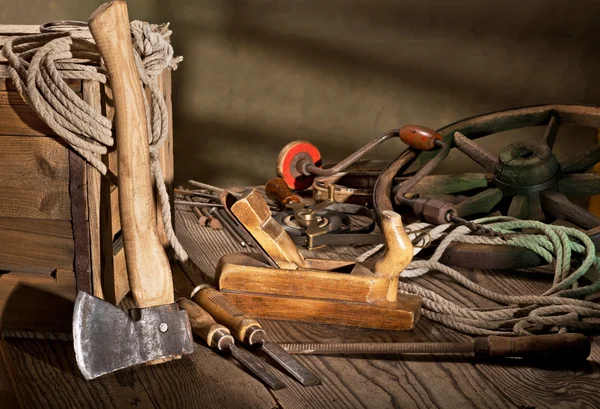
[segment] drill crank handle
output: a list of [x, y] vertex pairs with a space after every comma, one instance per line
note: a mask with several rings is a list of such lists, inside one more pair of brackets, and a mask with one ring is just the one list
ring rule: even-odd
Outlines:
[[219, 292], [213, 288], [207, 285], [200, 285], [194, 289], [191, 295], [192, 300], [207, 311], [216, 321], [226, 326], [231, 332], [234, 337], [241, 342], [251, 345], [264, 342], [265, 336], [264, 330], [256, 320], [246, 315], [231, 303]]

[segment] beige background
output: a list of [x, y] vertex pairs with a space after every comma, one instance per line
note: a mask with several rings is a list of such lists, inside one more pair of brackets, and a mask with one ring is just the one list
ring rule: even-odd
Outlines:
[[[553, 102], [600, 103], [600, 81], [599, 32], [600, 1], [588, 0], [478, 0], [395, 0], [266, 0], [246, 1], [224, 0], [188, 0], [154, 1], [130, 0], [130, 18], [158, 22], [171, 21], [175, 51], [186, 58], [174, 75], [175, 141], [176, 178], [179, 184], [190, 178], [222, 185], [260, 183], [273, 176], [277, 152], [289, 141], [300, 138], [312, 141], [321, 151], [326, 163], [336, 162], [381, 131], [413, 122], [436, 128], [467, 116], [508, 107]], [[33, 24], [62, 19], [86, 20], [100, 2], [95, 0], [1, 0], [0, 24]], [[594, 142], [593, 132], [570, 129], [564, 131], [558, 147], [559, 157]], [[403, 145], [396, 141], [377, 151], [373, 158], [395, 157]], [[522, 133], [486, 140], [485, 145], [496, 151]], [[455, 154], [444, 170], [475, 169]]]

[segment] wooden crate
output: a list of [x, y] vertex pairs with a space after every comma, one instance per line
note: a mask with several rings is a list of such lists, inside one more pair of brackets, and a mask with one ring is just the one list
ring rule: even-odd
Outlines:
[[[120, 225], [118, 209], [118, 187], [88, 164], [57, 137], [22, 99], [9, 78], [6, 60], [0, 55], [0, 331], [70, 332], [73, 303], [78, 290], [83, 290], [117, 304], [129, 290], [123, 248], [120, 238]], [[73, 80], [68, 82], [69, 86], [89, 104], [110, 118], [112, 114], [105, 87], [92, 81]], [[173, 174], [172, 147], [172, 127], [170, 123], [169, 137], [162, 148], [161, 163], [169, 192], [172, 192]], [[38, 26], [0, 26], [0, 46], [11, 36], [38, 33]], [[165, 71], [159, 83], [171, 111], [170, 72]], [[118, 175], [116, 150], [112, 149], [102, 159], [114, 174]], [[158, 229], [165, 246], [167, 246], [159, 211], [157, 214]]]

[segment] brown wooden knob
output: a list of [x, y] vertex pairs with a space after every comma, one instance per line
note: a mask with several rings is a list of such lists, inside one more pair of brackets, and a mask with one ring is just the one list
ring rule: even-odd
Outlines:
[[435, 149], [435, 140], [442, 140], [442, 136], [432, 129], [417, 125], [408, 125], [401, 128], [399, 133], [402, 141], [412, 148], [424, 151]]

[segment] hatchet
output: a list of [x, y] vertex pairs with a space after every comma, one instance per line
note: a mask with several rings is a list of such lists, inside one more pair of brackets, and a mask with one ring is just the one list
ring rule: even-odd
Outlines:
[[119, 207], [123, 240], [131, 291], [138, 308], [132, 309], [128, 314], [109, 303], [83, 292], [79, 292], [75, 305], [73, 319], [74, 347], [79, 368], [86, 379], [91, 379], [119, 369], [143, 363], [159, 363], [193, 351], [192, 333], [186, 310], [180, 310], [174, 299], [173, 286], [169, 262], [157, 235], [152, 198], [152, 179], [150, 174], [148, 136], [143, 91], [135, 65], [126, 1], [114, 0], [100, 6], [91, 16], [88, 23], [99, 52], [104, 61], [112, 90], [116, 117], [116, 137], [118, 149], [118, 163]]

